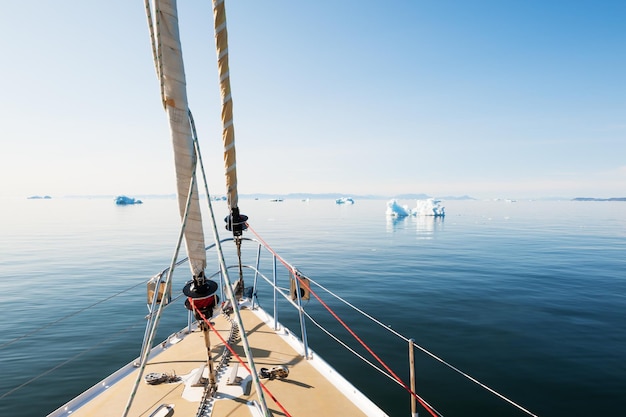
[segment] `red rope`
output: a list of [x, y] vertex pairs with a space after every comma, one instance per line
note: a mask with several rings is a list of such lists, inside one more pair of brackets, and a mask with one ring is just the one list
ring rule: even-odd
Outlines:
[[[410, 393], [410, 395], [417, 399], [420, 404], [434, 417], [439, 417], [435, 410], [422, 399], [417, 393], [413, 392], [409, 386], [397, 375], [393, 371], [345, 322], [311, 289], [307, 282], [297, 275], [299, 274], [293, 273], [299, 281], [326, 309], [363, 347], [374, 357], [405, 390]], [[275, 256], [276, 256], [285, 267], [290, 268], [290, 267], [267, 243], [263, 241], [261, 237], [248, 225], [248, 227], [267, 248]]]
[[[226, 340], [222, 337], [214, 326], [206, 318], [201, 311], [200, 311], [195, 307], [193, 299], [189, 298], [190, 303], [194, 311], [197, 312], [202, 319], [204, 323], [206, 323], [228, 349], [231, 353], [234, 356], [250, 375], [253, 375], [250, 369], [240, 356], [238, 355]], [[259, 381], [260, 384], [264, 392], [269, 395], [274, 402], [282, 411], [287, 417], [293, 417], [289, 413], [275, 397], [263, 383]]]

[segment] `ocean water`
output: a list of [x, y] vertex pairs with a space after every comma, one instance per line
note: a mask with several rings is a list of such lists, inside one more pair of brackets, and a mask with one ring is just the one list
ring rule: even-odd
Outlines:
[[[330, 200], [272, 202], [242, 198], [240, 206], [254, 228], [277, 252], [312, 278], [438, 356], [539, 416], [572, 417], [598, 414], [623, 415], [626, 409], [626, 202], [521, 201], [445, 201], [446, 219], [409, 218], [393, 221], [385, 217], [385, 200], [357, 200], [355, 205], [337, 205]], [[138, 355], [145, 322], [145, 280], [170, 264], [178, 232], [176, 202], [172, 199], [147, 198], [141, 206], [116, 206], [110, 198], [54, 198], [50, 200], [5, 200], [0, 218], [0, 416], [44, 416]], [[417, 392], [445, 416], [522, 416], [526, 414], [419, 351], [416, 355]], [[340, 348], [312, 327], [309, 332], [312, 347], [392, 416], [410, 416], [409, 395], [376, 372], [346, 361]], [[402, 378], [407, 379], [407, 345], [382, 339], [381, 329], [357, 320], [351, 326]], [[183, 314], [162, 322], [160, 338], [184, 326]], [[213, 203], [218, 220], [227, 214], [224, 202]], [[356, 319], [352, 312], [337, 306], [348, 322]], [[290, 328], [297, 330], [296, 321], [280, 317]]]

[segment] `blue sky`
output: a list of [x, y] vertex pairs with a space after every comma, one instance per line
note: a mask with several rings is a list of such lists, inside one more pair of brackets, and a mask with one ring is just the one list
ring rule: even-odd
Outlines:
[[[227, 1], [231, 72], [238, 164], [239, 192], [280, 194], [293, 192], [396, 195], [403, 193], [424, 193], [436, 196], [467, 194], [478, 198], [603, 197], [626, 197], [626, 1], [310, 1]], [[2, 92], [0, 158], [3, 196], [99, 194], [165, 194], [174, 193], [173, 159], [166, 117], [161, 105], [142, 0], [3, 2], [0, 26]], [[224, 194], [218, 89], [210, 1], [178, 0], [190, 103], [198, 127], [211, 193]]]

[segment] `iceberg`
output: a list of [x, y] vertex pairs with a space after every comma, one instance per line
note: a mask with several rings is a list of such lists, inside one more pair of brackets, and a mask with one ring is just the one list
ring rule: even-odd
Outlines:
[[395, 198], [387, 202], [386, 216], [398, 218], [412, 216], [424, 216], [445, 217], [445, 207], [441, 207], [441, 201], [433, 198], [429, 198], [424, 200], [417, 200], [417, 206], [413, 209], [409, 209], [407, 205], [401, 206]]
[[408, 206], [402, 206], [394, 199], [387, 202], [386, 215], [392, 217], [406, 217], [411, 215], [411, 210], [409, 210]]
[[116, 196], [115, 203], [118, 205], [127, 205], [138, 204], [142, 204], [142, 201], [137, 199], [122, 195], [117, 197]]
[[441, 201], [433, 198], [429, 198], [425, 200], [417, 200], [416, 208], [411, 211], [414, 216], [424, 216], [445, 217], [445, 207], [441, 207]]
[[354, 200], [350, 197], [344, 197], [336, 199], [336, 204], [354, 204]]

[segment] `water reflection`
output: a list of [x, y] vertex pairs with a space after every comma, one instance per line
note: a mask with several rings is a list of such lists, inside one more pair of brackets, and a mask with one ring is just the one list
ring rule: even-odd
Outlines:
[[408, 229], [414, 227], [419, 238], [424, 239], [431, 239], [434, 235], [435, 232], [443, 229], [445, 217], [439, 216], [409, 216], [399, 217], [387, 216], [386, 229], [388, 233], [393, 233], [399, 230]]
[[402, 217], [386, 216], [386, 221], [387, 219], [386, 226], [386, 231], [389, 232], [394, 232], [399, 228], [403, 229], [405, 228], [404, 223], [407, 222], [408, 217], [406, 216]]
[[431, 239], [434, 235], [434, 233], [438, 231], [443, 229], [444, 221], [445, 217], [441, 216], [419, 216], [412, 219], [416, 226], [416, 230], [418, 237], [426, 239]]

